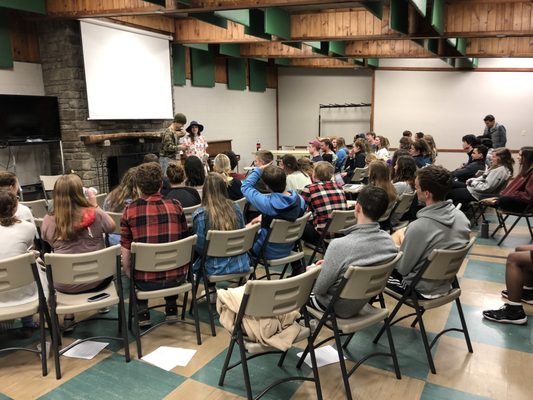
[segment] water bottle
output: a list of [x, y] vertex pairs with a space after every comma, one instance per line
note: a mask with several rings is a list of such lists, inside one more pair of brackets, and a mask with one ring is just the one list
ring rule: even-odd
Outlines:
[[480, 233], [480, 237], [485, 239], [489, 238], [489, 224], [487, 221], [483, 221], [481, 224]]
[[261, 145], [259, 139], [256, 144], [256, 151], [262, 150], [261, 149]]

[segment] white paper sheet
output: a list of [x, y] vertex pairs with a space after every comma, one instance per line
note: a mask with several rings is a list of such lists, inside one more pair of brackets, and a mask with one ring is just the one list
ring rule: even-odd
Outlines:
[[147, 362], [165, 370], [169, 371], [177, 366], [185, 367], [193, 357], [197, 350], [173, 347], [161, 346], [154, 351], [141, 358]]
[[[104, 349], [110, 343], [91, 341], [87, 341], [76, 345], [67, 351], [62, 355], [72, 358], [78, 358], [90, 360], [92, 359]], [[77, 339], [73, 344], [80, 342], [81, 340]]]
[[[339, 355], [336, 349], [329, 345], [315, 349], [315, 354], [317, 362], [317, 367], [319, 368], [323, 366], [339, 362]], [[308, 354], [304, 361], [309, 367], [312, 367], [310, 354]], [[302, 352], [296, 354], [299, 358], [304, 353]]]

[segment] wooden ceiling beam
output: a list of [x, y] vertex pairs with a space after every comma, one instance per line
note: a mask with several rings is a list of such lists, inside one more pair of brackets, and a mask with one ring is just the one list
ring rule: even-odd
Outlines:
[[412, 41], [404, 40], [373, 40], [371, 41], [357, 41], [347, 42], [345, 54], [347, 57], [362, 58], [427, 58], [436, 57], [436, 55], [430, 52], [420, 45]]
[[240, 47], [240, 53], [241, 57], [262, 58], [322, 58], [325, 56], [313, 52], [310, 46], [303, 44], [300, 49], [284, 44], [281, 42], [264, 42], [266, 43], [243, 44]]
[[533, 57], [533, 37], [507, 37], [505, 38], [474, 38], [468, 39], [465, 56], [469, 57]]
[[155, 31], [167, 33], [173, 35], [175, 32], [175, 19], [171, 17], [162, 16], [154, 15], [144, 15], [142, 16], [132, 16], [110, 17], [109, 19], [123, 24], [140, 28], [146, 28]]
[[298, 58], [296, 59], [291, 59], [288, 66], [295, 67], [318, 68], [335, 68], [354, 69], [358, 69], [363, 67], [351, 62], [333, 58], [324, 58], [304, 59]]
[[244, 25], [239, 24], [232, 21], [227, 20], [227, 29], [222, 28], [215, 25], [192, 18], [181, 18], [175, 20], [175, 42], [184, 44], [197, 43], [205, 43], [209, 44], [218, 43], [249, 43], [262, 42], [266, 40], [257, 37], [245, 34], [245, 30]]

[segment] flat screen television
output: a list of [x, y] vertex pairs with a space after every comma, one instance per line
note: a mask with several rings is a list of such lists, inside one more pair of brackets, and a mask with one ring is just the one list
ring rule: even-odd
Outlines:
[[58, 101], [57, 97], [44, 96], [10, 95], [0, 94], [0, 142], [6, 143], [29, 143], [34, 142], [59, 140], [61, 138]]

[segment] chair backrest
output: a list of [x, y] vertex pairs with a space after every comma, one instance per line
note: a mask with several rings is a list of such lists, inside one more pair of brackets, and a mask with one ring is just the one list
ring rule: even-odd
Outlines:
[[135, 255], [135, 263], [134, 267], [136, 271], [155, 272], [162, 272], [172, 270], [180, 267], [190, 262], [192, 257], [194, 245], [196, 244], [197, 234], [180, 240], [168, 243], [152, 244], [133, 242], [131, 245], [131, 253]]
[[101, 280], [112, 276], [116, 273], [117, 265], [117, 258], [121, 253], [121, 245], [117, 245], [103, 249], [87, 253], [71, 254], [48, 253], [43, 256], [48, 270], [51, 272], [54, 283], [68, 284], [83, 284]]
[[39, 178], [42, 184], [44, 192], [45, 191], [53, 191], [55, 183], [62, 175], [40, 175]]
[[35, 262], [35, 256], [31, 253], [26, 253], [21, 255], [8, 258], [0, 261], [0, 293], [8, 290], [20, 288], [21, 287], [35, 282], [35, 278], [32, 270], [32, 266]]
[[40, 200], [30, 201], [26, 201], [22, 202], [22, 201], [19, 203], [28, 207], [31, 211], [34, 218], [44, 218], [48, 213], [48, 204], [46, 200], [44, 199], [38, 199]]
[[106, 214], [110, 216], [113, 220], [115, 223], [115, 229], [112, 233], [119, 234], [121, 233], [121, 229], [120, 226], [123, 213], [118, 212], [114, 212], [106, 211]]
[[381, 218], [379, 218], [378, 222], [382, 222], [387, 221], [390, 217], [395, 207], [396, 207], [397, 201], [391, 201], [393, 202], [389, 202], [389, 204], [384, 214], [383, 214]]
[[383, 264], [372, 266], [350, 266], [345, 273], [344, 276], [346, 283], [342, 289], [339, 297], [343, 299], [356, 300], [371, 298], [381, 293], [384, 289], [388, 279], [392, 271], [403, 255], [403, 252], [398, 252], [394, 258]]
[[393, 214], [398, 216], [400, 217], [406, 213], [410, 208], [413, 202], [416, 195], [416, 191], [412, 193], [403, 193], [399, 198], [393, 211]]
[[472, 237], [466, 246], [456, 250], [434, 249], [428, 258], [429, 265], [425, 269], [422, 275], [422, 279], [433, 280], [446, 280], [453, 281], [463, 262], [467, 254], [475, 242], [476, 237]]
[[255, 224], [244, 228], [231, 231], [222, 231], [208, 230], [206, 239], [209, 241], [209, 245], [206, 251], [206, 256], [211, 257], [233, 257], [247, 252], [253, 247], [255, 240], [255, 236], [261, 227], [261, 224]]
[[42, 226], [44, 219], [42, 218], [34, 218], [34, 222], [36, 227], [41, 230]]
[[353, 209], [349, 210], [335, 210], [332, 212], [330, 222], [329, 221], [327, 232], [332, 234], [356, 225], [357, 221], [357, 218]]
[[183, 208], [183, 212], [184, 212], [188, 227], [191, 229], [193, 228], [193, 214], [197, 209], [201, 207], [200, 203], [199, 205], [188, 207]]
[[107, 193], [102, 193], [95, 196], [96, 198], [97, 205], [102, 208], [105, 200], [107, 196]]
[[237, 205], [238, 205], [242, 213], [244, 213], [245, 208], [247, 201], [248, 200], [244, 197], [242, 198], [233, 202]]
[[292, 311], [299, 310], [308, 301], [311, 291], [320, 271], [320, 267], [313, 267], [304, 273], [293, 277], [277, 280], [252, 280], [247, 282], [244, 289], [244, 294], [249, 296], [244, 313], [246, 315], [256, 317], [271, 317], [285, 314]]
[[278, 219], [273, 219], [270, 228], [268, 239], [268, 243], [273, 243], [284, 244], [293, 243], [300, 239], [303, 234], [306, 224], [311, 215], [310, 211], [294, 221], [289, 221]]
[[357, 183], [362, 181], [364, 178], [368, 177], [368, 167], [363, 167], [365, 168], [355, 168], [354, 173], [352, 177], [351, 182]]

